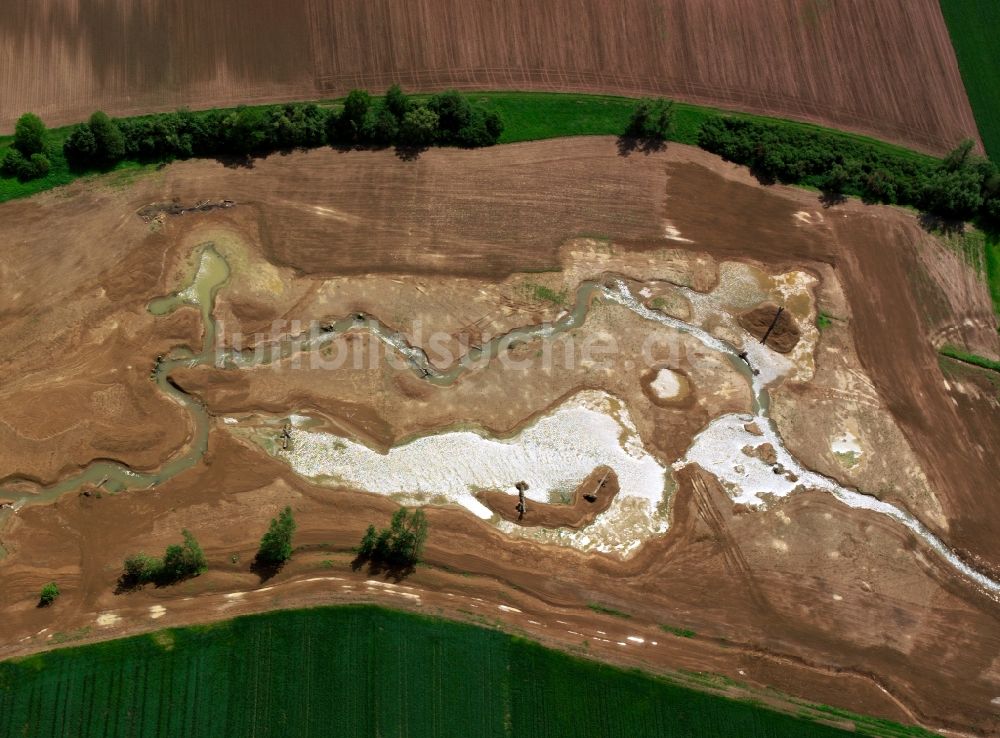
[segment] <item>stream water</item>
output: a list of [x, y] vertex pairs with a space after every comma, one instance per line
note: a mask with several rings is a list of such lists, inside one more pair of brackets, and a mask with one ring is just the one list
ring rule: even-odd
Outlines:
[[[751, 506], [765, 503], [763, 496], [781, 497], [803, 487], [827, 491], [847, 506], [881, 513], [898, 521], [946, 560], [954, 569], [996, 598], [1000, 597], [1000, 584], [969, 566], [915, 518], [895, 506], [837, 484], [834, 480], [803, 468], [786, 449], [769, 415], [768, 385], [781, 376], [780, 358], [756, 340], [748, 340], [739, 348], [691, 324], [645, 306], [622, 280], [581, 282], [572, 309], [554, 323], [517, 328], [470, 351], [447, 370], [437, 370], [421, 350], [371, 316], [354, 314], [328, 325], [319, 335], [287, 337], [251, 351], [215, 350], [216, 324], [213, 314], [215, 296], [231, 275], [227, 262], [209, 243], [198, 248], [198, 268], [187, 286], [175, 293], [152, 301], [147, 308], [155, 315], [165, 315], [183, 305], [198, 305], [202, 314], [203, 344], [199, 354], [183, 348], [158, 359], [150, 374], [160, 390], [188, 410], [195, 430], [186, 450], [154, 472], [136, 472], [117, 462], [95, 462], [75, 476], [26, 496], [0, 488], [0, 495], [14, 500], [13, 505], [0, 510], [0, 524], [23, 506], [46, 504], [87, 484], [113, 491], [152, 487], [199, 463], [206, 450], [211, 419], [202, 403], [171, 384], [169, 374], [179, 366], [218, 365], [232, 370], [279, 361], [298, 351], [314, 351], [350, 330], [366, 330], [403, 355], [416, 375], [438, 386], [452, 385], [463, 373], [481, 367], [515, 343], [548, 338], [583, 325], [595, 297], [619, 304], [642, 318], [693, 336], [706, 347], [725, 356], [752, 387], [754, 400], [752, 415], [727, 415], [714, 419], [696, 438], [683, 458], [674, 463], [675, 469], [694, 462], [719, 479], [735, 500]], [[774, 472], [771, 465], [741, 452], [745, 445], [758, 446], [765, 441], [774, 447], [780, 464], [798, 480]], [[385, 493], [400, 488], [401, 480], [385, 483]], [[482, 515], [481, 504], [473, 500], [469, 508]], [[746, 428], [753, 422], [761, 434], [755, 434]], [[544, 463], [544, 458], [534, 458], [533, 463]], [[420, 449], [418, 443], [405, 453]]]

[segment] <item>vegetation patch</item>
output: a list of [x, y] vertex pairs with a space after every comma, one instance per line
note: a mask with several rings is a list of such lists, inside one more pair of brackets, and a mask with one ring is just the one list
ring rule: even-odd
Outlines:
[[940, 354], [959, 361], [993, 371], [1000, 372], [1000, 361], [995, 360], [965, 351], [949, 345], [946, 345], [940, 349]]
[[985, 234], [985, 271], [996, 314], [1000, 317], [1000, 234], [993, 232]]
[[[208, 628], [185, 628], [45, 653], [24, 660], [0, 663], [0, 735], [107, 737], [138, 735], [213, 737], [334, 735], [343, 738], [357, 736], [556, 737], [599, 736], [629, 738], [703, 735], [840, 737], [844, 731], [757, 705], [696, 691], [656, 676], [581, 659], [490, 629], [365, 606], [351, 606], [268, 613], [244, 617]], [[875, 735], [919, 735], [906, 727], [875, 720], [865, 725]], [[831, 709], [827, 715], [854, 721], [854, 716]]]
[[994, 159], [1000, 156], [1000, 97], [996, 94], [1000, 87], [1000, 48], [997, 43], [997, 31], [1000, 27], [1000, 4], [993, 0], [941, 0], [941, 7], [957, 57], [962, 78], [987, 152]]
[[561, 306], [566, 303], [568, 294], [566, 290], [557, 291], [547, 286], [529, 283], [524, 286], [532, 298], [538, 301], [547, 301]]
[[616, 609], [597, 603], [592, 602], [587, 605], [589, 609], [599, 613], [625, 619], [630, 619], [631, 615]]
[[147, 583], [153, 583], [159, 586], [171, 584], [199, 575], [207, 570], [206, 558], [198, 542], [186, 528], [182, 533], [183, 540], [181, 544], [168, 545], [162, 558], [154, 558], [140, 552], [125, 559], [118, 585], [119, 592], [138, 588]]
[[60, 590], [58, 586], [55, 582], [50, 582], [42, 587], [39, 598], [38, 607], [47, 607], [54, 603], [60, 594]]
[[684, 638], [692, 638], [696, 636], [696, 632], [690, 629], [663, 624], [660, 625], [662, 630], [673, 635]]

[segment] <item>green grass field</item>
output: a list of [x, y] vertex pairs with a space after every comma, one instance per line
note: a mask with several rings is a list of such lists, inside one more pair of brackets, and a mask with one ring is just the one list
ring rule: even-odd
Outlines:
[[993, 160], [1000, 160], [1000, 44], [997, 39], [1000, 28], [1000, 3], [995, 0], [941, 0], [941, 5], [966, 89], [986, 151]]
[[[367, 606], [348, 606], [252, 615], [210, 626], [167, 630], [143, 636], [48, 652], [0, 665], [0, 736], [62, 737], [173, 736], [305, 738], [309, 736], [503, 737], [631, 738], [685, 736], [737, 736], [744, 738], [847, 736], [845, 732], [809, 720], [682, 687], [661, 678], [583, 660], [493, 630]], [[931, 735], [881, 721], [867, 720], [879, 735]], [[852, 720], [851, 714], [815, 707], [811, 712]]]

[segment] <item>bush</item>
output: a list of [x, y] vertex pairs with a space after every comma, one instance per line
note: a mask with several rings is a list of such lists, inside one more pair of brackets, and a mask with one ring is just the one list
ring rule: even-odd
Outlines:
[[22, 181], [26, 181], [46, 176], [50, 170], [51, 166], [47, 157], [39, 153], [32, 154], [29, 158], [25, 158], [18, 149], [11, 147], [6, 153], [0, 167], [0, 171], [7, 176], [16, 177]]
[[59, 586], [54, 582], [49, 582], [42, 587], [40, 594], [38, 605], [40, 607], [46, 607], [52, 604], [57, 599], [60, 594]]
[[389, 527], [377, 531], [373, 525], [369, 526], [364, 535], [358, 550], [359, 559], [393, 567], [408, 568], [413, 566], [419, 561], [428, 532], [428, 525], [423, 511], [419, 509], [411, 512], [401, 507], [393, 514]]
[[19, 118], [15, 127], [14, 146], [26, 159], [30, 159], [32, 155], [45, 153], [47, 149], [47, 131], [45, 125], [38, 116], [32, 113], [26, 113]]
[[119, 581], [126, 587], [134, 587], [154, 580], [161, 568], [160, 561], [142, 553], [127, 557], [124, 562], [123, 571]]
[[280, 566], [290, 559], [293, 553], [292, 538], [296, 527], [291, 508], [286, 506], [277, 517], [270, 521], [268, 530], [262, 537], [256, 559], [258, 563], [267, 566]]

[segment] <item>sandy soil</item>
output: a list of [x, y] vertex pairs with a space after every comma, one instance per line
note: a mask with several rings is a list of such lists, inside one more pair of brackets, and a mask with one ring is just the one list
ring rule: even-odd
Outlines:
[[314, 0], [292, 4], [263, 0], [247, 0], [236, 14], [227, 0], [177, 0], [168, 6], [136, 0], [11, 0], [0, 20], [0, 55], [7, 61], [0, 70], [0, 129], [7, 131], [21, 112], [32, 110], [54, 125], [80, 121], [96, 108], [118, 115], [170, 109], [338, 96], [357, 86], [381, 90], [396, 82], [420, 91], [448, 88], [584, 91], [637, 95], [662, 94], [693, 102], [825, 123], [938, 153], [978, 134], [937, 0], [761, 0], [737, 3], [726, 0], [629, 0], [623, 3], [566, 0], [493, 2], [489, 0], [424, 0], [402, 3], [385, 0]]
[[[0, 295], [4, 337], [22, 350], [5, 354], [2, 421], [13, 428], [3, 446], [1, 474], [54, 479], [92, 458], [115, 456], [130, 464], [154, 466], [182, 448], [190, 432], [180, 408], [161, 398], [146, 376], [155, 355], [174, 345], [200, 342], [193, 309], [153, 320], [143, 306], [182, 282], [194, 246], [211, 239], [239, 274], [219, 295], [219, 317], [252, 333], [275, 320], [322, 320], [363, 309], [414, 338], [418, 321], [451, 335], [500, 330], [557, 316], [564, 307], [538, 297], [538, 284], [557, 293], [606, 270], [650, 281], [649, 296], [669, 312], [691, 312], [677, 287], [718, 290], [729, 260], [751, 261], [771, 274], [798, 269], [815, 276], [818, 307], [834, 317], [798, 383], [788, 384], [774, 397], [774, 416], [789, 446], [807, 465], [903, 505], [984, 571], [997, 568], [998, 499], [992, 494], [999, 418], [996, 387], [978, 373], [937, 360], [934, 336], [982, 304], [984, 289], [904, 212], [851, 203], [824, 211], [809, 192], [758, 186], [746, 173], [702, 152], [677, 146], [651, 156], [618, 157], [613, 139], [582, 139], [497, 148], [491, 152], [432, 151], [411, 163], [383, 154], [320, 151], [266, 159], [249, 171], [190, 161], [135, 180], [112, 177], [0, 207], [0, 234], [13, 249], [3, 263], [5, 280], [25, 287]], [[432, 507], [427, 565], [399, 586], [351, 569], [349, 551], [369, 523], [389, 518], [394, 503], [382, 497], [311, 485], [217, 419], [203, 463], [152, 490], [66, 498], [18, 512], [0, 536], [10, 555], [0, 563], [0, 656], [24, 653], [70, 639], [85, 640], [283, 606], [366, 599], [492, 622], [607, 659], [659, 668], [707, 671], [863, 712], [983, 734], [1000, 730], [994, 701], [1000, 694], [1000, 611], [892, 520], [805, 491], [757, 512], [737, 510], [712, 477], [690, 468], [679, 474], [668, 532], [625, 561], [511, 538], [461, 510]], [[731, 366], [677, 365], [693, 386], [684, 405], [660, 406], [643, 389], [648, 367], [626, 367], [627, 349], [606, 374], [567, 369], [534, 382], [491, 365], [443, 390], [385, 364], [322, 374], [307, 367], [178, 370], [174, 379], [218, 414], [311, 412], [337, 431], [382, 447], [417, 433], [465, 421], [507, 434], [578, 387], [604, 389], [625, 400], [647, 447], [668, 463], [682, 454], [692, 434], [719, 413], [746, 408], [749, 398]], [[189, 526], [209, 553], [210, 573], [177, 587], [113, 595], [121, 559], [136, 550], [158, 551]], [[273, 580], [262, 584], [247, 568], [265, 521], [286, 503], [294, 505], [301, 528], [294, 562]], [[628, 349], [643, 333], [632, 313], [598, 305], [580, 335], [612, 334]], [[145, 222], [135, 214], [143, 205], [233, 198], [236, 208]], [[54, 577], [65, 593], [55, 608], [36, 610], [37, 590]], [[85, 404], [91, 421], [118, 430], [117, 438], [74, 423]], [[71, 427], [58, 436], [29, 435], [40, 421]], [[433, 229], [425, 226], [435, 193], [425, 174], [441, 185]], [[147, 399], [99, 406], [94, 393]], [[590, 610], [592, 602], [631, 614], [627, 621]], [[802, 328], [817, 305], [791, 305]], [[854, 447], [862, 452], [851, 466], [833, 449]], [[696, 638], [677, 638], [658, 626], [692, 628]], [[364, 181], [370, 172], [367, 199], [342, 184]], [[975, 346], [989, 348], [986, 330], [975, 330]], [[146, 438], [123, 451], [121, 439]]]

